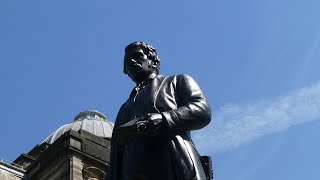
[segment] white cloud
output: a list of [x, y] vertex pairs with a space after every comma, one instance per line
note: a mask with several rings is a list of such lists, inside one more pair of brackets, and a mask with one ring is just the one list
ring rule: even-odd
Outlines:
[[256, 139], [262, 136], [285, 130], [292, 126], [311, 121], [320, 119], [320, 82], [318, 82], [309, 86], [277, 98], [239, 105], [235, 104], [228, 104], [219, 108], [213, 112], [213, 121], [205, 128], [199, 131], [193, 132], [193, 139], [197, 146], [200, 152], [208, 154], [215, 153], [235, 148], [242, 144]]

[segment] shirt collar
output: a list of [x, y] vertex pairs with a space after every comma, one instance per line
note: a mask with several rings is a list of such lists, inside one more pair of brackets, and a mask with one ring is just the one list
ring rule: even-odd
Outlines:
[[134, 96], [136, 93], [142, 89], [148, 84], [156, 77], [157, 77], [158, 74], [155, 72], [153, 72], [153, 73], [149, 75], [147, 79], [136, 85], [136, 87], [134, 88], [130, 94], [130, 97]]

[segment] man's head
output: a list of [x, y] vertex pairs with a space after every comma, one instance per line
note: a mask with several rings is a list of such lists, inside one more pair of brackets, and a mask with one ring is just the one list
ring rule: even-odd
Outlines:
[[143, 42], [136, 42], [129, 44], [125, 49], [124, 65], [124, 69], [123, 72], [129, 76], [133, 81], [137, 83], [141, 83], [141, 81], [144, 81], [150, 74], [154, 73], [158, 74], [159, 73], [160, 65], [160, 60], [155, 49], [151, 46]]

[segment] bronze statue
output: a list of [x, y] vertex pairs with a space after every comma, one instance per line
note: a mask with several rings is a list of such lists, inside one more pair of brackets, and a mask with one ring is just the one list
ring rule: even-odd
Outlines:
[[117, 116], [111, 142], [110, 170], [106, 179], [117, 180], [187, 180], [191, 179], [196, 180], [205, 180], [209, 175], [205, 172], [201, 161], [201, 157], [196, 150], [190, 136], [190, 131], [202, 128], [208, 124], [211, 120], [211, 113], [210, 108], [202, 92], [196, 82], [188, 75], [163, 76], [159, 74], [160, 66], [160, 60], [155, 49], [151, 46], [143, 42], [135, 42], [130, 44], [125, 48], [124, 65], [124, 73], [128, 75], [137, 85], [132, 91], [128, 100], [122, 105]]

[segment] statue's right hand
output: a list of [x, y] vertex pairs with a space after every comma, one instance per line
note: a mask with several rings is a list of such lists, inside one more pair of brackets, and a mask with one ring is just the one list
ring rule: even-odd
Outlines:
[[146, 135], [150, 135], [153, 136], [157, 134], [159, 129], [162, 127], [163, 122], [163, 118], [161, 114], [159, 113], [149, 113], [144, 116], [143, 115], [137, 123], [137, 130], [138, 134]]

